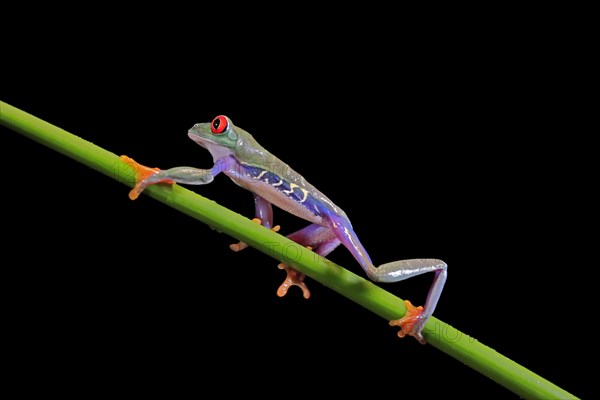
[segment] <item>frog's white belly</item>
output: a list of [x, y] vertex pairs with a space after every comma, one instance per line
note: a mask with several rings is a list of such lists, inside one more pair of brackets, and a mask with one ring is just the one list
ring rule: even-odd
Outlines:
[[255, 179], [246, 180], [231, 177], [237, 184], [255, 193], [274, 205], [281, 209], [307, 221], [321, 225], [326, 225], [322, 215], [322, 209], [318, 206], [309, 192], [292, 184], [292, 187], [280, 188], [272, 184]]

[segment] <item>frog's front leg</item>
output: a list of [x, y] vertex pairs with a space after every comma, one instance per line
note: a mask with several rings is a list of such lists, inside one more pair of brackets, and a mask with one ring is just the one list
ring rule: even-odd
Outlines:
[[[255, 217], [253, 221], [266, 227], [277, 233], [280, 229], [280, 225], [273, 226], [273, 215], [272, 204], [257, 194], [253, 193], [255, 206]], [[248, 247], [247, 243], [241, 241], [230, 245], [231, 250], [237, 252], [242, 250]]]
[[194, 185], [202, 185], [207, 184], [213, 181], [215, 176], [223, 171], [234, 167], [234, 160], [223, 159], [218, 162], [210, 169], [201, 169], [190, 167], [177, 167], [165, 170], [161, 170], [157, 168], [149, 168], [138, 163], [126, 156], [119, 157], [129, 164], [135, 170], [136, 176], [136, 183], [129, 195], [130, 199], [135, 200], [148, 187], [154, 184], [161, 183], [165, 183], [169, 184], [178, 183]]

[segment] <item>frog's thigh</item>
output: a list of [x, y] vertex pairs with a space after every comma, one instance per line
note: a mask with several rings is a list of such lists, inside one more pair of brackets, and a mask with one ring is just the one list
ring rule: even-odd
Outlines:
[[331, 229], [317, 224], [312, 224], [289, 235], [287, 235], [287, 238], [306, 247], [311, 247], [312, 249], [316, 249], [328, 242], [334, 239], [339, 242]]

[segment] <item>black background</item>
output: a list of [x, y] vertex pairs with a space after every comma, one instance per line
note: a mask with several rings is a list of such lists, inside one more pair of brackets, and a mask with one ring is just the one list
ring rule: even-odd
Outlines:
[[[358, 36], [342, 40], [335, 36], [295, 47], [249, 39], [239, 53], [217, 39], [175, 51], [157, 36], [138, 41], [89, 42], [59, 53], [63, 39], [48, 40], [49, 55], [32, 64], [15, 57], [4, 71], [0, 99], [115, 153], [126, 154], [147, 165], [163, 168], [185, 165], [207, 168], [213, 164], [209, 153], [189, 140], [185, 132], [194, 124], [224, 113], [343, 208], [376, 264], [412, 257], [436, 257], [449, 263], [449, 277], [435, 316], [578, 396], [592, 395], [590, 371], [578, 361], [591, 354], [588, 321], [594, 285], [586, 270], [596, 267], [581, 222], [587, 218], [585, 205], [589, 190], [572, 179], [586, 167], [565, 158], [579, 147], [560, 127], [561, 119], [547, 107], [558, 88], [539, 67], [539, 57], [526, 49], [503, 51], [494, 38], [480, 42], [437, 36], [417, 42], [405, 39], [377, 45]], [[235, 254], [227, 248], [232, 239], [146, 196], [130, 202], [127, 187], [10, 130], [1, 127], [0, 144], [4, 159], [3, 188], [6, 309], [5, 329], [12, 332], [20, 366], [50, 373], [60, 363], [67, 363], [63, 373], [96, 387], [126, 381], [131, 387], [157, 384], [194, 390], [243, 390], [249, 393], [351, 393], [364, 389], [376, 396], [420, 393], [468, 398], [511, 398], [511, 392], [434, 348], [398, 338], [386, 321], [308, 278], [313, 298], [304, 301], [294, 287], [285, 299], [274, 295], [284, 276], [276, 261], [253, 249]], [[211, 185], [189, 188], [250, 218], [253, 213], [252, 196], [221, 175]], [[394, 293], [421, 305], [432, 280], [428, 275], [385, 287]], [[304, 222], [275, 209], [275, 219], [285, 234], [304, 226]], [[342, 246], [328, 257], [358, 274], [363, 272]]]

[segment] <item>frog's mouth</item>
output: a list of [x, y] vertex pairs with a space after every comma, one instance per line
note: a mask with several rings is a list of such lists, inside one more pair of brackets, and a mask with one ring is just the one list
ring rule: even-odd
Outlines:
[[192, 131], [190, 131], [192, 130], [188, 131], [188, 137], [196, 143], [205, 148], [207, 148], [207, 147], [206, 143], [211, 141], [198, 135]]
[[[216, 146], [220, 145], [215, 141], [210, 139], [210, 133], [205, 132], [205, 130], [200, 127], [196, 126], [188, 131], [188, 137], [195, 142], [201, 146], [208, 149], [210, 145]], [[200, 134], [198, 133], [198, 129], [202, 133]]]
[[196, 143], [209, 151], [213, 157], [213, 161], [216, 162], [220, 159], [228, 156], [234, 153], [232, 150], [209, 139], [201, 136], [189, 129], [188, 133], [188, 137]]

